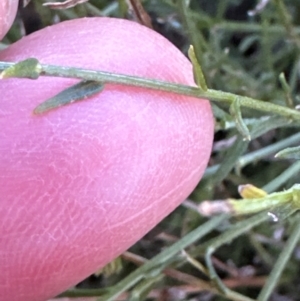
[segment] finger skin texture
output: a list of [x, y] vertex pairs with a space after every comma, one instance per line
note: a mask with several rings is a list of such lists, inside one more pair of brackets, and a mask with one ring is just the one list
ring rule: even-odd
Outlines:
[[18, 0], [1, 0], [0, 3], [0, 40], [3, 38], [11, 26], [15, 18], [18, 6]]
[[[144, 235], [182, 202], [193, 190], [201, 178], [210, 156], [213, 133], [213, 119], [210, 106], [208, 101], [148, 89], [111, 84], [107, 84], [103, 92], [84, 101], [66, 106], [37, 117], [32, 112], [38, 104], [78, 81], [73, 79], [42, 77], [38, 80], [20, 79], [9, 79], [0, 81], [0, 230], [0, 296], [6, 296], [9, 301], [43, 301], [54, 296], [75, 284], [103, 266], [128, 248]], [[44, 64], [74, 66], [158, 79], [183, 84], [193, 84], [192, 68], [185, 56], [164, 38], [147, 28], [129, 21], [105, 18], [87, 18], [64, 22], [42, 30], [22, 39], [0, 53], [0, 61], [17, 61], [34, 56]]]

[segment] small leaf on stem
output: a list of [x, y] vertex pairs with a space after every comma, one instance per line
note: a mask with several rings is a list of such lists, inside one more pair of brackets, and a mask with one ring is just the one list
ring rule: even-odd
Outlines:
[[238, 130], [242, 136], [244, 140], [251, 141], [251, 136], [248, 128], [243, 120], [240, 107], [240, 101], [239, 97], [236, 97], [230, 107], [230, 112], [234, 119]]
[[294, 147], [286, 148], [282, 150], [275, 154], [276, 159], [277, 158], [294, 159], [300, 159], [300, 146], [296, 146], [298, 147]]
[[208, 89], [203, 72], [201, 67], [197, 59], [194, 50], [194, 48], [191, 44], [190, 47], [188, 51], [188, 55], [191, 61], [193, 66], [194, 80], [201, 90], [205, 91], [209, 90]]
[[65, 105], [73, 103], [79, 101], [83, 100], [98, 93], [103, 90], [104, 84], [100, 82], [92, 81], [82, 81], [64, 90], [53, 97], [45, 101], [39, 105], [34, 109], [34, 114], [41, 114]]
[[289, 85], [286, 80], [285, 75], [284, 73], [280, 73], [279, 78], [279, 80], [283, 89], [285, 96], [286, 103], [288, 107], [293, 108], [294, 108], [294, 102], [291, 93], [291, 89]]

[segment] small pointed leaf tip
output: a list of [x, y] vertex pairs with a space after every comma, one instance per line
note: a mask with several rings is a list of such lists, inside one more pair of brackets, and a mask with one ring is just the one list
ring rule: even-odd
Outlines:
[[300, 146], [296, 146], [298, 147], [292, 147], [284, 149], [275, 154], [275, 158], [291, 159], [295, 159], [299, 160], [300, 158]]
[[34, 114], [38, 115], [68, 104], [83, 100], [98, 93], [102, 91], [104, 87], [104, 83], [93, 81], [82, 81], [64, 90], [53, 97], [45, 101], [39, 105], [34, 109]]
[[251, 136], [249, 130], [242, 117], [240, 105], [240, 101], [239, 97], [236, 97], [234, 101], [232, 103], [230, 107], [230, 112], [235, 121], [238, 132], [242, 135], [244, 141], [251, 141]]
[[191, 44], [190, 47], [188, 51], [188, 55], [191, 61], [193, 66], [193, 70], [194, 78], [195, 82], [201, 90], [205, 91], [209, 90], [208, 89], [204, 75], [201, 67], [196, 56], [194, 50], [194, 48]]

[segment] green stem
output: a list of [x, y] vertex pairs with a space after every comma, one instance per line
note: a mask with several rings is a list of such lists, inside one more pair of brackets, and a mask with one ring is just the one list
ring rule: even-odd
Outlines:
[[266, 212], [261, 212], [251, 217], [236, 223], [227, 231], [214, 238], [213, 238], [199, 246], [195, 247], [189, 254], [192, 256], [199, 256], [199, 254], [205, 253], [206, 249], [211, 247], [216, 250], [223, 245], [231, 243], [231, 241], [240, 236], [246, 233], [253, 228], [258, 225], [270, 219], [270, 218]]
[[233, 210], [233, 214], [238, 215], [252, 214], [255, 213], [260, 212], [264, 210], [269, 210], [273, 208], [290, 202], [292, 198], [290, 194], [284, 194], [282, 195], [277, 195], [274, 197], [267, 197], [256, 199], [231, 200], [228, 201], [229, 205], [232, 209]]
[[[295, 145], [300, 144], [300, 133], [297, 133], [287, 138], [275, 143], [247, 154], [239, 158], [236, 162], [236, 168], [240, 169], [253, 162], [255, 162], [264, 158], [271, 156], [273, 157], [277, 152], [283, 149], [292, 145]], [[221, 164], [217, 164], [215, 165], [207, 168], [205, 172], [204, 177], [209, 177], [215, 174], [219, 168]], [[269, 188], [266, 190], [269, 191]]]
[[287, 263], [291, 256], [294, 249], [299, 241], [300, 237], [300, 230], [299, 232], [300, 224], [300, 219], [298, 214], [298, 219], [294, 226], [294, 227], [293, 231], [288, 240], [285, 247], [280, 254], [279, 258], [278, 258], [272, 271], [268, 278], [268, 279], [265, 285], [261, 291], [257, 299], [259, 301], [267, 301], [274, 290], [275, 287]]
[[273, 157], [277, 152], [283, 149], [292, 145], [296, 145], [300, 143], [300, 132], [278, 142], [272, 144], [266, 147], [252, 152], [240, 158], [237, 163], [238, 167], [238, 168], [242, 168], [252, 162], [257, 161], [261, 159], [266, 157], [271, 156]]
[[[147, 79], [139, 77], [100, 71], [69, 67], [63, 67], [51, 65], [41, 65], [41, 75], [48, 76], [74, 78], [96, 81], [107, 83], [112, 83], [147, 88], [170, 92], [188, 96], [207, 99], [224, 103], [229, 105], [236, 99], [237, 95], [230, 93], [209, 89], [206, 91], [201, 91], [199, 88], [190, 86], [151, 79]], [[240, 106], [247, 107], [261, 111], [275, 114], [296, 120], [300, 120], [300, 112], [286, 107], [243, 96], [239, 96]], [[0, 72], [10, 67], [14, 66], [15, 63], [0, 62]]]
[[253, 300], [245, 296], [243, 296], [235, 292], [230, 290], [225, 286], [215, 270], [211, 261], [211, 255], [220, 247], [225, 244], [230, 243], [234, 239], [239, 236], [247, 232], [256, 226], [270, 218], [268, 216], [265, 211], [261, 213], [256, 215], [250, 218], [236, 224], [229, 230], [222, 234], [218, 237], [214, 238], [202, 245], [199, 249], [197, 247], [192, 252], [198, 255], [203, 249], [206, 249], [205, 256], [206, 262], [209, 272], [211, 278], [219, 289], [224, 295], [232, 300], [248, 301]]
[[151, 260], [147, 262], [115, 285], [111, 290], [111, 292], [103, 296], [99, 301], [110, 301], [115, 299], [119, 295], [123, 292], [129, 289], [145, 277], [146, 277], [149, 272], [157, 267], [162, 266], [182, 250], [188, 246], [201, 238], [212, 230], [220, 224], [227, 216], [219, 216], [212, 219], [197, 228], [191, 232], [175, 243], [170, 247], [166, 249]]
[[281, 0], [276, 0], [274, 1], [278, 12], [278, 14], [283, 25], [286, 30], [286, 32], [290, 39], [294, 42], [298, 49], [300, 49], [300, 41], [298, 37], [297, 33], [295, 33], [293, 25], [291, 16], [288, 11], [286, 7], [284, 2]]
[[269, 193], [276, 191], [281, 186], [288, 182], [291, 178], [296, 177], [298, 177], [300, 170], [300, 161], [297, 161], [281, 173], [266, 185], [263, 187], [261, 188], [264, 190]]
[[[286, 33], [286, 29], [284, 26], [280, 25], [273, 24], [266, 29], [263, 28], [262, 24], [255, 23], [237, 22], [229, 22], [223, 21], [214, 25], [213, 24], [212, 30], [222, 31], [250, 33], [254, 33], [261, 32], [265, 29], [268, 34], [272, 34], [283, 35]], [[299, 35], [300, 31], [300, 27], [298, 26], [299, 27], [294, 27], [294, 33]]]

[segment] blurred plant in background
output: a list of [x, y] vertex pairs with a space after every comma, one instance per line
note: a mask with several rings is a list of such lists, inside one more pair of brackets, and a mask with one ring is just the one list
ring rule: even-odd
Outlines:
[[[276, 200], [287, 193], [283, 191], [298, 183], [300, 167], [298, 146], [300, 142], [299, 119], [284, 113], [279, 116], [270, 104], [275, 104], [292, 109], [300, 106], [299, 83], [300, 51], [300, 2], [291, 0], [256, 1], [244, 0], [193, 0], [189, 1], [155, 0], [141, 1], [145, 11], [134, 6], [140, 1], [117, 1], [91, 0], [68, 9], [51, 10], [40, 0], [33, 0], [24, 8], [20, 7], [18, 17], [13, 27], [0, 45], [2, 48], [18, 39], [23, 35], [60, 21], [87, 16], [107, 16], [132, 19], [143, 23], [150, 22], [153, 29], [161, 33], [187, 55], [191, 43], [194, 48], [194, 56], [201, 66], [208, 88], [207, 96], [211, 99], [216, 120], [215, 141], [209, 166], [201, 182], [186, 202], [121, 257], [62, 296], [99, 296], [99, 300], [112, 300], [117, 297], [123, 300], [268, 300], [297, 300], [300, 290], [298, 278], [299, 272], [299, 249], [300, 223], [298, 213], [285, 217], [297, 209], [297, 203], [292, 209], [280, 206], [250, 217], [238, 217], [218, 216], [210, 219], [209, 229], [206, 222], [207, 218], [200, 214], [199, 205], [206, 200], [225, 200], [229, 198], [239, 198], [238, 189], [239, 185], [252, 184], [267, 192], [260, 196], [263, 202], [268, 192]], [[243, 97], [261, 101], [268, 110], [261, 110], [254, 101], [245, 107]], [[212, 92], [216, 90], [231, 93], [233, 101], [223, 101], [221, 93]], [[258, 195], [254, 187], [254, 195], [251, 199]], [[197, 241], [202, 234], [204, 239]], [[297, 199], [296, 192], [292, 198]]]

